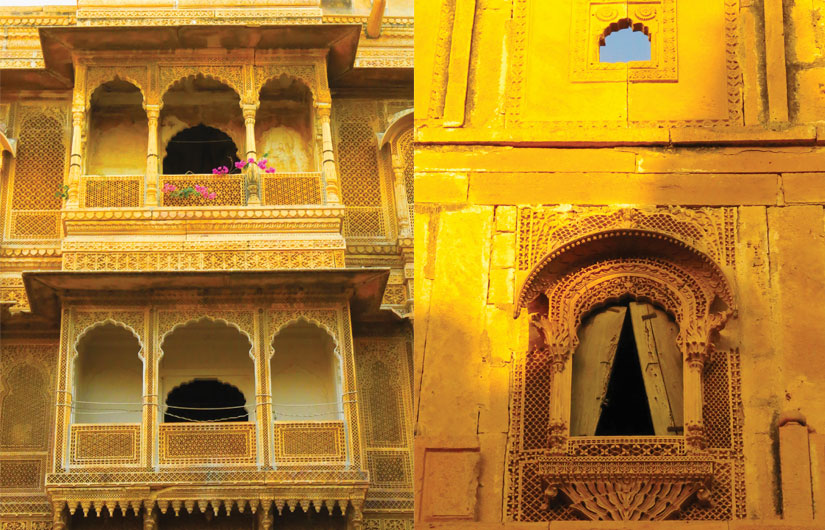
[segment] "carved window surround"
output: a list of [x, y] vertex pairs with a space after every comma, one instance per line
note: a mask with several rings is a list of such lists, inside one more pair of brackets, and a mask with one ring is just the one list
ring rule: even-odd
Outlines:
[[[574, 6], [571, 36], [573, 55], [571, 59], [571, 81], [576, 82], [672, 81], [678, 81], [676, 39], [676, 0], [664, 0], [619, 2], [607, 0], [578, 0]], [[625, 19], [630, 19], [632, 25], [642, 24], [651, 42], [651, 60], [625, 63], [600, 63], [600, 47], [613, 26]]]
[[[724, 272], [710, 255], [722, 257], [727, 254], [710, 240], [691, 241], [703, 230], [690, 221], [696, 214], [677, 215], [667, 224], [668, 230], [653, 230], [650, 222], [662, 223], [661, 215], [633, 210], [615, 215], [582, 216], [560, 227], [554, 244], [552, 231], [542, 227], [525, 251], [529, 252], [526, 262], [531, 264], [516, 305], [520, 308], [546, 296], [546, 310], [531, 306], [531, 322], [538, 338], [530, 355], [546, 359], [549, 384], [549, 406], [543, 418], [545, 442], [540, 452], [522, 449], [523, 439], [511, 439], [510, 465], [516, 477], [531, 476], [540, 483], [540, 500], [534, 488], [525, 499], [521, 485], [514, 486], [517, 497], [511, 497], [510, 514], [522, 520], [546, 520], [535, 515], [524, 515], [526, 510], [569, 514], [569, 518], [628, 520], [643, 516], [656, 520], [671, 518], [694, 500], [701, 506], [711, 497], [717, 475], [731, 465], [705, 449], [703, 366], [714, 352], [713, 339], [733, 312], [734, 300]], [[572, 359], [578, 344], [578, 328], [584, 319], [598, 309], [626, 298], [646, 301], [663, 308], [681, 327], [677, 339], [684, 363], [685, 436], [593, 437], [569, 437], [572, 381]], [[520, 424], [520, 397], [516, 396], [517, 437], [522, 429], [541, 429]], [[534, 243], [545, 245], [543, 259], [532, 259]], [[517, 387], [523, 388], [525, 376], [517, 374]], [[628, 257], [616, 258], [616, 249]], [[593, 221], [603, 225], [594, 230]]]

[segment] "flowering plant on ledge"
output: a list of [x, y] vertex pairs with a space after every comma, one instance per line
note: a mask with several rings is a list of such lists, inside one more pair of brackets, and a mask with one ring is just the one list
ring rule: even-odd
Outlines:
[[198, 185], [178, 189], [175, 185], [169, 183], [165, 183], [162, 189], [162, 192], [170, 197], [181, 198], [186, 198], [192, 195], [199, 194], [205, 199], [210, 200], [216, 198], [217, 194], [204, 186]]
[[[268, 162], [267, 157], [269, 153], [265, 153], [261, 159], [256, 161], [252, 156], [246, 161], [238, 161], [234, 163], [235, 169], [242, 171], [247, 167], [251, 165], [255, 165], [259, 168], [267, 173], [273, 173], [277, 170], [273, 167], [268, 167]], [[229, 174], [231, 170], [226, 166], [220, 166], [213, 169], [212, 173], [217, 175], [220, 174]]]

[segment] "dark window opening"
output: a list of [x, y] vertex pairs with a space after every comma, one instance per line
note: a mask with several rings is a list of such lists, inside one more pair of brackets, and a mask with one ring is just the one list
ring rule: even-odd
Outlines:
[[606, 31], [606, 36], [601, 38], [599, 53], [600, 51], [599, 61], [605, 63], [614, 63], [636, 61], [651, 61], [651, 43], [647, 28], [641, 24], [632, 24], [631, 19], [625, 19], [611, 25]]
[[211, 174], [213, 169], [224, 165], [233, 171], [235, 162], [240, 161], [237, 154], [238, 148], [229, 136], [218, 129], [201, 124], [181, 131], [169, 140], [166, 150], [166, 155], [163, 160], [163, 174], [170, 175], [185, 174], [189, 172], [196, 174]]
[[578, 332], [580, 343], [573, 356], [570, 431], [571, 436], [637, 436], [650, 435], [665, 436], [683, 434], [683, 361], [678, 342], [678, 324], [663, 311], [648, 303], [631, 301], [623, 304], [611, 306], [592, 315], [583, 322]]
[[[209, 421], [236, 421], [241, 422], [248, 421], [248, 414], [244, 407], [246, 403], [243, 393], [235, 386], [212, 379], [197, 379], [181, 385], [169, 392], [166, 402], [167, 409], [164, 418], [164, 422], [170, 423], [192, 421], [202, 422]], [[196, 410], [198, 409], [219, 409], [217, 410]]]
[[600, 436], [652, 435], [654, 431], [642, 374], [629, 311], [625, 315], [604, 401], [601, 406], [601, 413], [595, 435]]

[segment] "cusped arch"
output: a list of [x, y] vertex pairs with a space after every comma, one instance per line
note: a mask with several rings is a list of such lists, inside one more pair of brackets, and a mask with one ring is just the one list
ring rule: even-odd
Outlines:
[[107, 325], [113, 325], [124, 329], [132, 334], [137, 340], [140, 347], [138, 355], [142, 360], [144, 357], [145, 345], [139, 333], [129, 325], [123, 322], [107, 316], [107, 318], [91, 323], [78, 333], [75, 336], [72, 346], [72, 359], [76, 359], [79, 354], [77, 347], [84, 338], [84, 337], [95, 329]]
[[390, 117], [390, 124], [382, 135], [379, 144], [379, 149], [383, 149], [386, 145], [391, 144], [398, 140], [406, 131], [413, 128], [414, 109], [410, 108], [399, 112]]
[[630, 18], [623, 18], [607, 25], [607, 26], [602, 32], [599, 38], [599, 46], [605, 46], [607, 37], [611, 34], [624, 29], [632, 29], [633, 32], [640, 32], [646, 36], [650, 40], [650, 28], [642, 22], [635, 22]]
[[97, 91], [105, 85], [113, 81], [122, 81], [130, 84], [137, 88], [141, 95], [143, 105], [146, 105], [146, 93], [142, 83], [133, 76], [120, 72], [112, 72], [111, 75], [99, 77], [92, 80], [92, 85], [87, 81], [85, 104], [87, 109], [90, 108], [92, 99]]
[[268, 72], [262, 76], [260, 68], [256, 72], [256, 92], [256, 96], [260, 99], [261, 94], [265, 86], [273, 80], [285, 78], [290, 79], [299, 83], [305, 87], [311, 98], [310, 104], [320, 100], [315, 85], [315, 80], [314, 67], [307, 67], [299, 73], [285, 69], [280, 69]]
[[710, 304], [719, 298], [730, 311], [735, 306], [731, 287], [719, 264], [705, 251], [672, 234], [654, 230], [634, 228], [612, 228], [582, 235], [559, 244], [538, 260], [525, 279], [518, 293], [514, 316], [518, 317], [519, 311], [553, 284], [572, 272], [609, 256], [621, 256], [631, 258], [656, 258], [671, 262], [678, 262], [689, 277], [701, 278], [701, 283], [713, 293]]
[[162, 80], [162, 86], [160, 92], [160, 101], [162, 104], [166, 95], [172, 87], [189, 79], [195, 79], [200, 76], [217, 82], [225, 86], [230, 89], [241, 99], [242, 87], [237, 84], [236, 81], [231, 79], [230, 76], [222, 75], [220, 73], [213, 71], [197, 70], [199, 71], [183, 72]]
[[277, 337], [282, 331], [295, 324], [302, 322], [313, 325], [317, 327], [329, 335], [333, 342], [334, 347], [333, 354], [340, 362], [341, 358], [341, 350], [337, 335], [325, 324], [319, 320], [304, 315], [300, 315], [296, 317], [281, 323], [274, 329], [270, 336], [269, 343], [269, 353], [268, 358], [271, 360], [274, 354], [274, 342]]
[[208, 316], [204, 316], [187, 319], [176, 323], [161, 335], [158, 341], [159, 348], [158, 364], [165, 355], [164, 344], [167, 338], [171, 336], [176, 330], [183, 328], [189, 325], [204, 321], [212, 323], [221, 324], [234, 329], [240, 334], [246, 338], [249, 345], [248, 355], [253, 361], [255, 360], [254, 351], [254, 342], [252, 336], [237, 323], [221, 318]]

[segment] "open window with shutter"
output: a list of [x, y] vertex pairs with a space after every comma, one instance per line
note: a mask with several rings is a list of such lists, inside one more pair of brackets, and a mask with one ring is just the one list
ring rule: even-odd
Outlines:
[[677, 344], [678, 326], [666, 313], [650, 304], [639, 302], [630, 302], [620, 305], [609, 307], [593, 315], [583, 323], [579, 331], [580, 343], [573, 356], [570, 436], [661, 435], [683, 434], [683, 394], [682, 356]]

